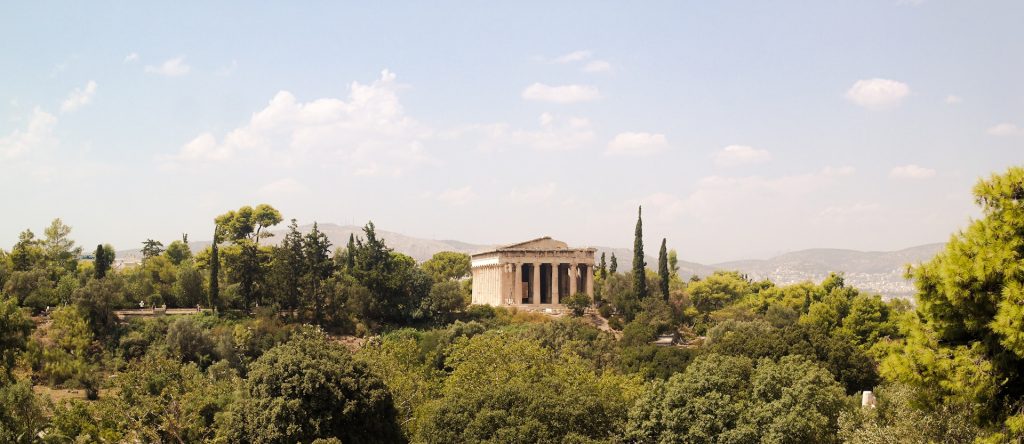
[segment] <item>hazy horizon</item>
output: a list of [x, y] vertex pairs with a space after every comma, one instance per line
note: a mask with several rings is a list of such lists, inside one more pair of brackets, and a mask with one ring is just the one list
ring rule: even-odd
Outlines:
[[39, 234], [55, 216], [74, 228], [72, 237], [87, 250], [101, 242], [130, 250], [149, 237], [168, 243], [186, 233], [194, 240], [209, 240], [214, 216], [243, 205], [270, 203], [288, 219], [361, 225], [371, 219], [381, 229], [416, 237], [495, 245], [548, 235], [575, 245], [631, 247], [637, 206], [643, 203], [645, 241], [650, 254], [664, 236], [683, 259], [705, 264], [766, 257], [812, 247], [888, 251], [944, 241], [978, 214], [969, 191], [977, 180], [1024, 161], [1024, 30], [1019, 26], [1024, 4], [1004, 0], [980, 4], [926, 0], [884, 0], [843, 4], [679, 3], [543, 3], [381, 6], [206, 4], [150, 6], [110, 3], [0, 5], [0, 39], [0, 58], [8, 62], [0, 77], [0, 246], [7, 251], [26, 227]]

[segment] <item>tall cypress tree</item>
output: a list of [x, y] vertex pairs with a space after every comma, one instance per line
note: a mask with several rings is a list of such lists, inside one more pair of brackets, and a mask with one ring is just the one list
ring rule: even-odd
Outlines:
[[607, 277], [607, 269], [606, 256], [604, 252], [602, 252], [598, 269], [599, 276], [603, 279]]
[[670, 274], [668, 260], [668, 256], [665, 237], [663, 239], [659, 252], [659, 260], [658, 271], [660, 279], [660, 288], [664, 299], [669, 300], [669, 290]]
[[634, 281], [633, 285], [634, 295], [639, 299], [643, 299], [647, 297], [648, 293], [645, 271], [646, 263], [644, 259], [644, 255], [642, 235], [642, 206], [638, 210], [638, 218], [635, 230], [634, 252], [633, 265], [633, 275]]
[[612, 253], [610, 261], [609, 274], [616, 274], [617, 272], [617, 259], [614, 253]]
[[356, 245], [354, 235], [354, 233], [350, 233], [350, 237], [348, 243], [346, 251], [346, 265], [347, 271], [351, 274], [355, 265], [355, 257]]
[[109, 270], [113, 261], [113, 258], [108, 256], [106, 249], [101, 245], [97, 245], [94, 262], [94, 275], [96, 279], [103, 279]]
[[219, 272], [220, 264], [218, 248], [219, 236], [219, 230], [215, 227], [214, 235], [211, 248], [209, 287], [209, 305], [214, 308], [217, 308], [219, 303]]

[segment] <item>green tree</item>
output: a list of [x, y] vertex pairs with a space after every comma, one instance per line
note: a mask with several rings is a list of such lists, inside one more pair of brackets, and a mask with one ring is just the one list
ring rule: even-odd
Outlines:
[[356, 246], [354, 233], [350, 233], [350, 235], [347, 246], [346, 250], [346, 269], [350, 274], [355, 266], [355, 256]]
[[356, 362], [342, 345], [329, 341], [320, 334], [306, 332], [268, 351], [251, 366], [242, 399], [233, 418], [228, 438], [229, 442], [252, 443], [280, 443], [309, 442], [318, 438], [336, 437], [347, 443], [404, 442], [396, 417], [396, 412], [391, 396], [383, 382], [362, 362]]
[[440, 281], [434, 283], [431, 287], [429, 294], [422, 300], [420, 308], [420, 316], [434, 321], [438, 323], [446, 323], [451, 321], [455, 314], [465, 309], [466, 305], [466, 297], [462, 287], [458, 282], [452, 281]]
[[446, 251], [442, 251], [434, 254], [429, 260], [425, 261], [422, 265], [423, 270], [430, 274], [436, 282], [448, 280], [458, 280], [464, 278], [470, 274], [471, 265], [470, 256], [464, 253]]
[[51, 223], [44, 231], [45, 237], [42, 242], [43, 251], [51, 269], [51, 274], [56, 275], [67, 273], [74, 273], [77, 268], [78, 259], [81, 255], [82, 251], [81, 247], [75, 246], [75, 242], [70, 238], [71, 227], [63, 223], [60, 218], [56, 218]]
[[11, 380], [11, 371], [14, 366], [18, 354], [26, 348], [27, 339], [33, 327], [31, 320], [23, 314], [15, 299], [0, 295], [0, 366], [0, 387]]
[[600, 258], [598, 269], [598, 273], [601, 279], [605, 279], [608, 275], [608, 271], [605, 252], [602, 252]]
[[293, 310], [298, 308], [301, 294], [301, 283], [304, 266], [303, 237], [299, 231], [296, 220], [292, 219], [287, 232], [279, 245], [273, 249], [273, 258], [271, 268], [271, 285], [277, 298], [277, 303], [284, 309]]
[[357, 239], [354, 252], [355, 264], [352, 274], [369, 292], [373, 297], [364, 304], [363, 316], [371, 320], [400, 323], [405, 323], [412, 319], [414, 312], [420, 308], [422, 299], [428, 295], [432, 284], [432, 279], [428, 274], [418, 267], [412, 258], [395, 252], [376, 236], [374, 223], [368, 222], [364, 229], [365, 239]]
[[116, 257], [115, 249], [109, 244], [104, 245], [97, 245], [94, 262], [94, 277], [97, 279], [101, 279], [105, 277], [110, 270]]
[[423, 406], [417, 414], [419, 427], [414, 441], [428, 443], [484, 442], [597, 442], [610, 441], [622, 434], [626, 418], [627, 405], [631, 404], [636, 390], [636, 380], [608, 372], [598, 375], [587, 362], [573, 355], [560, 356], [535, 341], [492, 332], [478, 335], [458, 342], [445, 364], [453, 369], [445, 381], [441, 397]]
[[44, 429], [46, 422], [46, 414], [45, 405], [34, 393], [31, 386], [28, 382], [20, 382], [6, 385], [0, 383], [0, 442], [15, 444], [27, 444], [37, 442], [37, 434]]
[[941, 402], [964, 402], [982, 407], [974, 409], [981, 424], [1017, 423], [1017, 437], [1024, 436], [1024, 416], [1019, 409], [1024, 400], [1024, 330], [1024, 276], [1019, 271], [1024, 252], [1024, 168], [1014, 167], [1005, 172], [979, 181], [974, 188], [975, 201], [981, 206], [983, 217], [974, 221], [965, 229], [953, 235], [942, 252], [930, 261], [911, 268], [908, 273], [917, 288], [917, 317], [907, 324], [909, 334], [902, 352], [893, 355], [883, 363], [883, 375], [922, 388], [931, 388], [929, 399], [934, 406]]
[[648, 292], [646, 278], [646, 265], [643, 246], [642, 219], [642, 206], [638, 210], [638, 217], [635, 229], [635, 236], [633, 252], [633, 265], [632, 269], [633, 275], [633, 291], [637, 298], [641, 300], [647, 298]]
[[174, 286], [174, 292], [178, 305], [184, 307], [193, 307], [202, 304], [205, 298], [204, 279], [200, 270], [196, 267], [190, 258], [180, 264], [177, 269], [177, 274]]
[[332, 274], [334, 270], [334, 264], [329, 255], [331, 244], [326, 235], [318, 230], [318, 226], [316, 222], [304, 238], [302, 244], [304, 265], [303, 269], [302, 284], [306, 300], [313, 311], [315, 321], [319, 324], [323, 324], [323, 315], [326, 308], [326, 294], [324, 283]]
[[158, 256], [164, 251], [164, 247], [162, 242], [151, 239], [146, 239], [143, 243], [143, 247], [141, 251], [145, 260]]
[[268, 231], [264, 231], [281, 222], [282, 217], [279, 211], [267, 204], [260, 204], [255, 209], [249, 206], [245, 206], [218, 216], [215, 220], [216, 225], [226, 237], [230, 241], [240, 248], [241, 252], [234, 268], [239, 278], [239, 292], [242, 298], [243, 307], [248, 308], [254, 303], [260, 303], [259, 287], [264, 271], [266, 260], [264, 252], [259, 247], [260, 240], [273, 235]]
[[183, 234], [183, 239], [174, 241], [169, 244], [163, 254], [175, 265], [178, 265], [192, 257], [192, 252], [187, 240], [188, 236]]
[[124, 285], [120, 279], [112, 279], [108, 278], [101, 280], [91, 280], [74, 292], [73, 297], [75, 304], [86, 319], [95, 335], [100, 338], [111, 338], [116, 331], [117, 321], [114, 310], [125, 304]]
[[34, 234], [31, 230], [27, 229], [19, 234], [19, 240], [14, 246], [11, 251], [11, 258], [13, 265], [15, 271], [28, 271], [34, 267], [43, 260], [43, 250], [40, 244], [40, 241], [36, 239]]
[[569, 308], [571, 312], [574, 316], [581, 316], [585, 313], [586, 309], [590, 307], [591, 303], [590, 297], [585, 293], [577, 293], [574, 295], [570, 296], [565, 303], [567, 308]]
[[678, 256], [676, 251], [677, 250], [673, 249], [668, 251], [668, 262], [671, 278], [676, 279], [680, 276], [678, 276], [679, 267]]
[[659, 282], [659, 288], [662, 294], [663, 299], [667, 301], [669, 298], [669, 287], [671, 275], [670, 276], [668, 254], [666, 246], [666, 240], [664, 237], [659, 252], [658, 266]]
[[702, 313], [708, 313], [715, 310], [721, 309], [747, 295], [752, 293], [751, 282], [737, 272], [717, 271], [709, 276], [691, 284], [686, 288], [695, 307]]
[[214, 308], [220, 308], [221, 301], [219, 292], [220, 266], [220, 260], [218, 246], [220, 240], [218, 235], [220, 230], [215, 228], [211, 248], [211, 252], [209, 264], [209, 274], [208, 305]]
[[616, 274], [617, 272], [617, 259], [614, 253], [612, 253], [610, 261], [609, 273], [612, 274]]

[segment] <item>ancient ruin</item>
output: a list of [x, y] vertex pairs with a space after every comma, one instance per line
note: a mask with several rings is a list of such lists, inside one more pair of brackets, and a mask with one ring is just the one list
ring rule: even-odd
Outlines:
[[561, 307], [561, 300], [577, 293], [584, 293], [593, 298], [593, 275], [595, 248], [569, 248], [566, 243], [547, 237], [501, 247], [472, 255], [472, 303], [496, 306], [515, 306], [531, 308]]

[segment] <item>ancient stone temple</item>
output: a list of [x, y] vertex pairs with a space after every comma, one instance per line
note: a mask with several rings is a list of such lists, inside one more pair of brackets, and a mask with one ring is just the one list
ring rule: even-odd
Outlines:
[[501, 247], [472, 255], [472, 304], [485, 304], [495, 306], [521, 306], [539, 308], [550, 306], [560, 307], [562, 299], [577, 293], [584, 293], [593, 298], [593, 273], [595, 248], [569, 248], [567, 243], [544, 237], [524, 242]]

